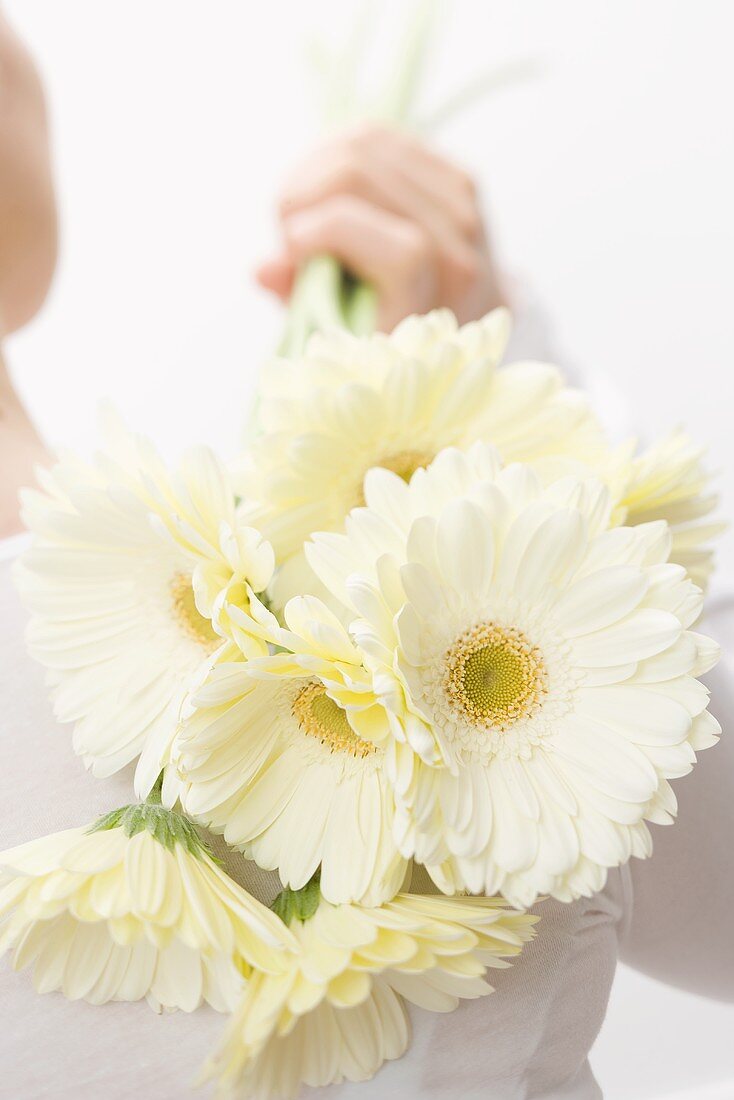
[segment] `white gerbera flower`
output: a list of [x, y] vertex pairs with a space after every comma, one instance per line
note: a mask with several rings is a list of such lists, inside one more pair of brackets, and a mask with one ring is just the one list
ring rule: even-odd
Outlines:
[[363, 502], [363, 481], [368, 469], [379, 465], [407, 480], [416, 469], [427, 465], [442, 448], [487, 437], [499, 448], [506, 460], [529, 459], [573, 450], [579, 458], [598, 430], [582, 395], [565, 387], [558, 371], [542, 363], [524, 363], [496, 369], [509, 334], [509, 315], [499, 308], [481, 321], [458, 328], [454, 316], [446, 309], [406, 320], [390, 335], [379, 334], [360, 338], [341, 331], [313, 337], [301, 362], [277, 362], [264, 378], [260, 417], [262, 432], [254, 444], [250, 466], [244, 477], [244, 495], [260, 504], [251, 516], [273, 542], [281, 569], [275, 583], [275, 600], [281, 605], [288, 596], [304, 591], [303, 542], [316, 530], [341, 530], [348, 511]]
[[600, 889], [609, 867], [651, 852], [646, 820], [670, 822], [677, 806], [668, 780], [690, 772], [697, 750], [715, 742], [718, 725], [706, 710], [709, 692], [695, 679], [716, 662], [717, 646], [688, 629], [700, 612], [702, 597], [681, 566], [669, 563], [670, 531], [663, 521], [609, 530], [610, 496], [602, 484], [566, 478], [545, 488], [531, 469], [518, 465], [502, 468], [490, 449], [476, 444], [469, 454], [448, 450], [407, 485], [387, 471], [373, 470], [366, 479], [367, 508], [353, 512], [344, 535], [317, 536], [308, 558], [323, 583], [359, 617], [351, 629], [373, 671], [376, 689], [393, 718], [399, 748], [394, 777], [403, 812], [399, 821], [401, 851], [425, 864], [441, 889], [501, 892], [515, 904], [527, 905], [541, 892], [566, 900]]
[[385, 1061], [402, 1056], [409, 1042], [409, 1025], [404, 1000], [435, 1012], [454, 1010], [460, 999], [480, 997], [492, 992], [484, 977], [487, 967], [505, 967], [504, 958], [517, 955], [533, 934], [534, 917], [506, 910], [498, 899], [429, 897], [401, 894], [379, 908], [331, 905], [308, 894], [283, 906], [295, 915], [291, 925], [302, 951], [292, 958], [287, 974], [276, 976], [254, 974], [229, 1024], [221, 1046], [207, 1068], [206, 1077], [217, 1077], [220, 1094], [265, 1099], [295, 1097], [301, 1084], [317, 1087], [346, 1080], [361, 1081], [371, 1078]]
[[249, 966], [275, 973], [284, 969], [283, 951], [298, 949], [294, 938], [280, 919], [237, 885], [213, 861], [191, 824], [183, 817], [154, 804], [141, 804], [113, 812], [90, 829], [69, 829], [0, 853], [0, 954], [10, 949], [16, 971], [32, 965], [37, 992], [60, 990], [70, 999], [84, 999], [96, 1005], [113, 1000], [132, 1001], [146, 997], [153, 1008], [193, 1010], [205, 1001], [221, 1012], [231, 1010], [240, 997]]
[[269, 583], [274, 563], [272, 548], [237, 516], [234, 496], [227, 477], [210, 450], [202, 448], [186, 454], [177, 472], [170, 475], [147, 440], [118, 431], [109, 456], [99, 456], [92, 466], [67, 457], [42, 478], [45, 492], [27, 491], [24, 495], [24, 519], [34, 535], [33, 545], [20, 561], [18, 576], [21, 593], [32, 614], [27, 637], [32, 655], [48, 668], [58, 719], [74, 723], [74, 747], [96, 776], [108, 776], [141, 755], [135, 781], [138, 795], [147, 795], [165, 762], [182, 700], [196, 671], [231, 639], [251, 655], [267, 652], [265, 643], [232, 626], [226, 606], [247, 607], [252, 590], [260, 591]]
[[315, 598], [295, 598], [286, 607], [287, 630], [282, 630], [262, 606], [258, 613], [270, 640], [291, 651], [249, 662], [227, 662], [215, 667], [191, 699], [192, 711], [177, 736], [172, 753], [182, 780], [181, 798], [187, 810], [264, 868], [278, 870], [283, 883], [295, 889], [303, 887], [321, 866], [321, 890], [329, 901], [363, 900], [375, 905], [399, 891], [408, 865], [394, 843], [394, 802], [385, 771], [385, 742], [390, 741], [387, 714], [377, 703], [361, 655], [335, 616]]
[[683, 565], [696, 585], [705, 587], [713, 569], [713, 552], [708, 543], [725, 529], [725, 524], [711, 521], [710, 516], [718, 504], [718, 496], [710, 491], [711, 478], [703, 466], [704, 449], [697, 447], [683, 431], [676, 431], [630, 460], [627, 467], [625, 483], [619, 502], [626, 524], [634, 525], [664, 518], [670, 524], [672, 537], [671, 560]]
[[633, 526], [663, 519], [669, 526], [672, 535], [670, 561], [684, 566], [695, 584], [705, 589], [713, 569], [714, 555], [710, 543], [726, 529], [726, 524], [711, 520], [711, 514], [719, 503], [718, 495], [711, 491], [712, 477], [703, 464], [704, 449], [696, 446], [684, 432], [677, 430], [636, 455], [636, 441], [630, 440], [615, 449], [605, 444], [589, 451], [586, 457], [571, 454], [550, 456], [533, 464], [547, 485], [569, 473], [581, 479], [593, 475], [602, 479], [610, 491], [613, 503], [611, 524]]

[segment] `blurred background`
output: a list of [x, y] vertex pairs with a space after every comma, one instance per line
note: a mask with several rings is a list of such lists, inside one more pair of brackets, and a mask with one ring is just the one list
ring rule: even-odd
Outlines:
[[[323, 0], [253, 6], [233, 0], [114, 0], [5, 0], [5, 12], [31, 48], [44, 75], [50, 106], [62, 227], [61, 261], [50, 299], [38, 319], [7, 342], [8, 364], [28, 408], [48, 441], [89, 450], [96, 441], [96, 410], [101, 397], [111, 398], [132, 426], [153, 435], [167, 455], [202, 439], [231, 456], [238, 448], [257, 371], [279, 340], [282, 309], [252, 281], [253, 266], [271, 252], [276, 233], [274, 201], [287, 168], [320, 134], [319, 86], [306, 55], [315, 34], [338, 46], [348, 31], [357, 6]], [[547, 317], [559, 363], [589, 382], [611, 426], [653, 436], [681, 422], [709, 449], [729, 515], [734, 494], [731, 412], [734, 341], [734, 162], [732, 42], [734, 9], [726, 0], [616, 0], [615, 4], [581, 0], [457, 0], [447, 5], [422, 96], [427, 116], [470, 78], [507, 66], [526, 73], [469, 106], [432, 135], [437, 147], [472, 171], [481, 186], [496, 247], [522, 298], [533, 300]], [[733, 1009], [670, 990], [622, 967], [592, 1061], [608, 1100], [730, 1100], [734, 1096]], [[374, 4], [379, 23], [373, 58], [393, 58], [411, 3]], [[732, 533], [720, 542], [720, 561], [732, 563]]]

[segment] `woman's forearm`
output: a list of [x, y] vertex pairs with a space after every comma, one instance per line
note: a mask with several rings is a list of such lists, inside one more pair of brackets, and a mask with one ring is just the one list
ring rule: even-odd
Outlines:
[[[57, 219], [54, 197], [45, 103], [40, 77], [30, 54], [0, 12], [0, 340], [27, 323], [39, 309], [47, 293], [55, 265], [57, 248]], [[34, 482], [34, 468], [48, 457], [39, 435], [13, 387], [0, 347], [0, 538], [20, 531], [18, 489]]]
[[32, 58], [0, 12], [0, 321], [3, 336], [16, 330], [32, 319], [44, 301], [54, 272], [57, 250], [57, 218], [52, 177], [47, 118], [42, 84]]

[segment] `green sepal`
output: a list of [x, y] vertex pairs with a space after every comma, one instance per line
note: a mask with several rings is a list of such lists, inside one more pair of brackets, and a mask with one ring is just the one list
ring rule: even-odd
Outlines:
[[286, 925], [290, 925], [293, 920], [299, 920], [303, 922], [311, 918], [318, 908], [321, 899], [320, 886], [320, 872], [317, 871], [310, 881], [299, 890], [292, 890], [287, 887], [282, 890], [275, 899], [271, 906], [273, 911]]
[[[166, 850], [173, 851], [176, 844], [180, 844], [189, 854], [197, 858], [205, 856], [217, 862], [210, 849], [201, 836], [196, 825], [181, 813], [164, 807], [159, 801], [147, 801], [121, 807], [102, 816], [87, 830], [89, 833], [121, 828], [127, 837], [132, 837], [146, 829]], [[152, 799], [156, 799], [159, 792], [152, 792]]]
[[127, 807], [121, 807], [102, 815], [86, 832], [104, 831], [119, 827], [123, 816]]

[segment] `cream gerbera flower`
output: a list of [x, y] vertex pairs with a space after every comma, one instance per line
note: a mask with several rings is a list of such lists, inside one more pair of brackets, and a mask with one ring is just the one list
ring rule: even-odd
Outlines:
[[705, 587], [713, 569], [713, 551], [708, 543], [725, 529], [725, 524], [711, 521], [710, 516], [718, 504], [718, 496], [710, 491], [711, 477], [704, 468], [702, 461], [705, 451], [698, 447], [683, 431], [676, 431], [631, 459], [627, 465], [625, 483], [618, 502], [626, 524], [634, 525], [664, 518], [670, 524], [672, 536], [671, 560], [683, 565], [696, 585]]
[[291, 927], [299, 941], [302, 952], [291, 958], [288, 973], [277, 976], [254, 974], [228, 1026], [221, 1046], [205, 1071], [208, 1078], [217, 1077], [220, 1094], [262, 1099], [295, 1097], [301, 1084], [317, 1087], [346, 1080], [361, 1081], [371, 1078], [385, 1061], [402, 1056], [409, 1042], [409, 1025], [404, 1000], [436, 1012], [453, 1010], [461, 999], [473, 999], [492, 992], [484, 977], [487, 967], [505, 967], [504, 958], [517, 955], [532, 936], [535, 917], [505, 909], [499, 899], [424, 897], [403, 893], [377, 909], [352, 905], [334, 906], [312, 896], [310, 888], [305, 899], [291, 899], [281, 907], [294, 915]]
[[298, 949], [294, 938], [280, 919], [237, 885], [213, 861], [192, 825], [183, 817], [150, 802], [112, 812], [90, 829], [69, 829], [0, 853], [0, 954], [10, 949], [15, 970], [33, 966], [37, 992], [60, 990], [69, 998], [100, 1004], [113, 1000], [132, 1001], [146, 997], [152, 1007], [192, 1011], [205, 1001], [221, 1012], [231, 1010], [239, 998], [249, 966], [274, 973], [284, 970], [284, 952]]
[[321, 892], [332, 902], [360, 900], [377, 905], [401, 888], [407, 866], [393, 838], [395, 808], [385, 769], [385, 742], [389, 740], [388, 716], [372, 692], [372, 681], [358, 650], [333, 614], [314, 597], [292, 599], [284, 611], [289, 630], [283, 630], [261, 605], [258, 613], [267, 638], [290, 651], [247, 662], [226, 662], [215, 667], [191, 699], [191, 710], [176, 738], [172, 754], [182, 780], [181, 798], [186, 809], [265, 869], [278, 869], [282, 882], [296, 890], [304, 886], [321, 866]]
[[547, 457], [533, 464], [546, 484], [570, 474], [579, 478], [595, 475], [602, 479], [610, 491], [613, 503], [611, 524], [634, 526], [658, 520], [668, 523], [672, 535], [670, 561], [684, 566], [695, 584], [705, 589], [713, 569], [715, 557], [710, 543], [726, 529], [726, 524], [711, 520], [711, 514], [719, 503], [718, 495], [711, 491], [712, 476], [703, 465], [704, 449], [696, 446], [684, 432], [678, 430], [637, 454], [634, 439], [616, 448], [604, 445], [576, 458], [571, 453]]
[[373, 466], [390, 469], [406, 480], [418, 468], [426, 466], [442, 448], [484, 438], [491, 440], [507, 460], [532, 458], [569, 451], [582, 458], [598, 430], [582, 395], [565, 387], [557, 369], [540, 363], [524, 363], [496, 369], [510, 331], [507, 311], [498, 308], [482, 321], [458, 328], [453, 314], [444, 310], [406, 320], [391, 334], [359, 338], [340, 331], [313, 337], [302, 362], [277, 362], [264, 378], [260, 416], [262, 432], [255, 444], [243, 482], [245, 496], [259, 503], [251, 518], [274, 544], [280, 567], [273, 594], [279, 606], [308, 583], [301, 549], [313, 531], [341, 530], [349, 509], [362, 503], [364, 475]]
[[610, 496], [601, 483], [565, 478], [545, 488], [532, 470], [519, 464], [502, 469], [490, 449], [478, 444], [467, 454], [448, 450], [407, 485], [387, 471], [373, 470], [366, 479], [367, 508], [353, 512], [345, 535], [317, 536], [308, 558], [322, 581], [359, 616], [351, 631], [368, 658], [381, 699], [396, 720], [399, 751], [393, 774], [402, 809], [398, 822], [400, 849], [425, 864], [441, 889], [501, 892], [515, 904], [527, 905], [541, 892], [566, 900], [600, 889], [608, 868], [651, 851], [646, 821], [670, 822], [677, 806], [668, 780], [690, 772], [697, 750], [714, 743], [719, 727], [707, 711], [708, 692], [695, 678], [716, 663], [716, 645], [688, 629], [700, 612], [702, 595], [681, 566], [669, 563], [670, 531], [663, 521], [609, 530]]
[[58, 719], [74, 723], [74, 747], [97, 777], [110, 775], [140, 755], [135, 790], [142, 797], [152, 788], [166, 759], [181, 703], [194, 673], [231, 639], [251, 655], [268, 652], [264, 641], [246, 636], [229, 621], [225, 606], [247, 607], [251, 592], [263, 590], [271, 578], [274, 562], [272, 548], [238, 517], [230, 482], [212, 453], [203, 447], [186, 455], [177, 471], [170, 475], [147, 440], [115, 430], [110, 456], [100, 455], [92, 466], [67, 457], [42, 477], [45, 492], [25, 491], [23, 516], [34, 536], [32, 547], [21, 559], [18, 574], [22, 597], [33, 614], [27, 635], [31, 653], [48, 668]]

